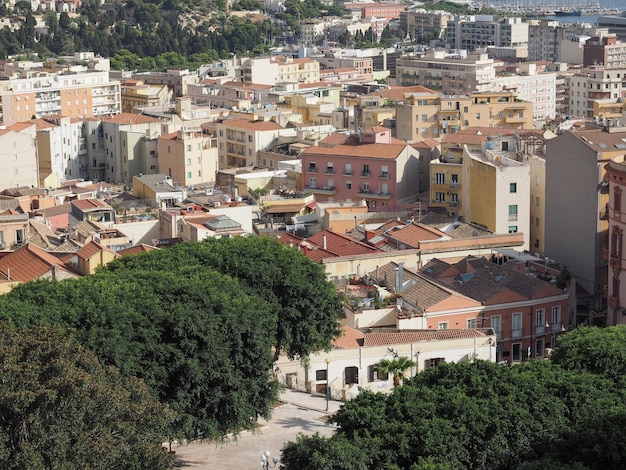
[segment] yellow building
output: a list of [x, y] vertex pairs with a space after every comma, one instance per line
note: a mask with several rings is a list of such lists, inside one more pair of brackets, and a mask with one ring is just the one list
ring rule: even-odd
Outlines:
[[158, 142], [159, 168], [175, 181], [184, 186], [189, 186], [202, 183], [215, 181], [218, 168], [218, 162], [217, 139], [193, 130], [179, 130], [179, 131], [159, 137]]
[[288, 57], [282, 57], [278, 56], [271, 58], [271, 62], [278, 63], [278, 83], [284, 82], [291, 83], [316, 83], [320, 82], [320, 63], [309, 58], [295, 59]]
[[121, 100], [122, 112], [133, 113], [136, 107], [151, 107], [162, 106], [170, 104], [172, 100], [173, 94], [172, 90], [166, 85], [149, 85], [140, 80], [127, 80], [121, 83]]
[[426, 93], [407, 94], [402, 103], [397, 104], [396, 132], [397, 138], [413, 142], [430, 138], [440, 138], [449, 133], [453, 134], [469, 127], [482, 127], [498, 129], [533, 129], [533, 103], [518, 100], [513, 92], [485, 92], [483, 93], [473, 93], [468, 96], [458, 96], [434, 95]]

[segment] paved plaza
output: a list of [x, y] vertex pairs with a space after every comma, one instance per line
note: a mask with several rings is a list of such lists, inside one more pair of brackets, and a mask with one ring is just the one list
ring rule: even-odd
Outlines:
[[318, 432], [322, 435], [330, 436], [336, 427], [325, 423], [327, 415], [338, 410], [342, 402], [329, 401], [329, 411], [325, 411], [326, 407], [326, 401], [324, 397], [291, 390], [284, 390], [281, 394], [281, 400], [284, 404], [274, 409], [270, 422], [259, 420], [260, 427], [258, 431], [241, 433], [236, 439], [223, 444], [207, 443], [194, 443], [187, 445], [173, 445], [171, 449], [176, 451], [177, 463], [177, 468], [186, 469], [210, 469], [237, 470], [260, 469], [260, 456], [265, 450], [269, 450], [273, 456], [280, 455], [280, 450], [286, 442], [294, 440], [299, 433], [310, 435]]

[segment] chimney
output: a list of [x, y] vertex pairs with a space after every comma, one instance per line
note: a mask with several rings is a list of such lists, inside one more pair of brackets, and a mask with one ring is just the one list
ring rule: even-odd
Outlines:
[[402, 288], [403, 284], [403, 268], [404, 262], [400, 262], [395, 270], [396, 272], [396, 277], [395, 288], [396, 292], [400, 292]]
[[326, 250], [327, 250], [327, 240], [325, 232], [323, 235], [323, 249]]

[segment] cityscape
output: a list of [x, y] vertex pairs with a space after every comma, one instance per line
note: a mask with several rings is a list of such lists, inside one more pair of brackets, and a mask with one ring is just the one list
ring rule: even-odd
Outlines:
[[626, 420], [626, 256], [622, 250], [626, 219], [621, 199], [626, 186], [626, 6], [617, 2], [451, 1], [346, 3], [326, 0], [234, 0], [142, 2], [9, 0], [0, 6], [0, 356], [4, 365], [0, 390], [0, 468], [167, 468], [397, 469], [620, 469], [626, 467], [626, 449], [617, 431]]

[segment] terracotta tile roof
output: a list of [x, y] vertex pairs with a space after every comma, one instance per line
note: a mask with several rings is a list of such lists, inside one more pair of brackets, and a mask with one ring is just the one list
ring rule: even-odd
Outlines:
[[71, 272], [62, 260], [50, 254], [34, 245], [29, 243], [0, 259], [0, 273], [11, 280], [26, 282], [40, 277], [47, 273], [53, 267], [57, 267], [66, 271]]
[[10, 126], [7, 127], [8, 130], [11, 130], [16, 132], [20, 132], [31, 127], [32, 126], [36, 124], [30, 121], [26, 121], [24, 122], [19, 122], [15, 123]]
[[94, 234], [106, 229], [105, 225], [87, 219], [79, 222], [71, 227], [72, 231], [81, 235], [84, 239]]
[[108, 122], [125, 125], [124, 124], [130, 125], [143, 124], [151, 123], [162, 122], [162, 120], [145, 115], [141, 114], [125, 113], [121, 113], [116, 115], [101, 118], [103, 121]]
[[28, 226], [29, 236], [28, 240], [32, 243], [45, 250], [55, 249], [57, 247], [62, 243], [60, 237], [55, 233], [44, 223], [29, 218], [29, 228]]
[[142, 253], [149, 252], [154, 250], [158, 250], [160, 248], [144, 244], [139, 244], [123, 250], [118, 251], [117, 253], [122, 256], [132, 255]]
[[224, 121], [224, 125], [230, 128], [234, 128], [241, 129], [259, 131], [266, 131], [279, 130], [284, 128], [274, 121], [254, 120], [255, 121], [244, 119], [236, 118], [232, 118]]
[[326, 147], [316, 146], [306, 149], [302, 154], [313, 155], [327, 156], [329, 155], [341, 157], [373, 158], [378, 159], [396, 159], [404, 150], [407, 144], [384, 144], [375, 143], [371, 144], [349, 145], [339, 145], [332, 147]]
[[333, 341], [333, 347], [340, 349], [346, 349], [357, 348], [363, 345], [363, 341], [365, 337], [365, 334], [353, 328], [343, 325], [341, 328], [341, 336]]
[[300, 251], [302, 253], [308, 258], [317, 263], [321, 262], [324, 259], [338, 256], [337, 255], [318, 247], [314, 244], [304, 239], [288, 233], [285, 233], [278, 238], [278, 241]]
[[45, 217], [52, 217], [58, 215], [65, 214], [69, 214], [71, 211], [71, 205], [68, 203], [66, 203], [61, 205], [45, 208], [35, 210], [34, 213], [43, 215], [45, 219]]
[[420, 242], [428, 240], [435, 240], [443, 238], [447, 239], [451, 238], [447, 234], [436, 229], [420, 224], [412, 223], [387, 232], [387, 237], [400, 243], [410, 247], [416, 248], [420, 248]]
[[[336, 256], [348, 256], [373, 253], [378, 252], [378, 250], [369, 245], [342, 234], [336, 233], [328, 230], [324, 230], [308, 238], [307, 241], [328, 252]], [[324, 238], [326, 238], [326, 242], [324, 243]], [[324, 249], [324, 244], [327, 246]]]
[[334, 146], [348, 144], [353, 144], [355, 145], [359, 143], [359, 138], [357, 134], [334, 133], [330, 135], [319, 141], [319, 145], [328, 146]]
[[416, 143], [411, 144], [411, 146], [417, 149], [421, 148], [425, 148], [432, 149], [440, 146], [441, 142], [438, 141], [433, 139], [428, 138]]
[[98, 199], [83, 199], [74, 201], [70, 203], [79, 209], [84, 212], [85, 211], [101, 209], [113, 209], [110, 205], [103, 201]]
[[437, 95], [439, 93], [435, 91], [422, 86], [405, 87], [399, 86], [393, 86], [389, 89], [377, 90], [369, 94], [383, 97], [388, 99], [399, 100], [403, 100], [406, 94], [415, 93], [425, 93]]
[[222, 84], [222, 87], [234, 88], [244, 90], [269, 90], [273, 87], [271, 85], [252, 83], [253, 82], [248, 82], [244, 84], [236, 81], [229, 81]]
[[83, 260], [87, 260], [96, 254], [102, 251], [108, 251], [115, 254], [113, 251], [106, 247], [105, 247], [94, 241], [91, 241], [76, 252], [76, 255]]
[[485, 332], [477, 329], [449, 329], [445, 330], [414, 330], [388, 331], [390, 332], [378, 331], [365, 334], [363, 346], [381, 346], [399, 344], [414, 343], [428, 341], [436, 341], [456, 339], [460, 339], [477, 338], [486, 336]]

